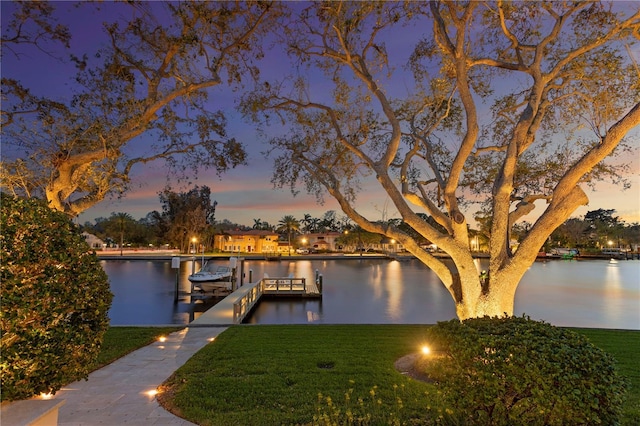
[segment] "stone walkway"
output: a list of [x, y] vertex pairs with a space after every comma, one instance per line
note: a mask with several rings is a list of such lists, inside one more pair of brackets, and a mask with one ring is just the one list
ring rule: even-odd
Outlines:
[[101, 425], [115, 426], [122, 425], [190, 425], [192, 424], [169, 413], [159, 405], [153, 393], [155, 389], [194, 354], [227, 328], [225, 327], [192, 327], [170, 334], [164, 342], [156, 342], [131, 353], [107, 366], [90, 374], [88, 381], [79, 381], [71, 384], [57, 392], [52, 399], [63, 399], [67, 402], [59, 409], [58, 426]]

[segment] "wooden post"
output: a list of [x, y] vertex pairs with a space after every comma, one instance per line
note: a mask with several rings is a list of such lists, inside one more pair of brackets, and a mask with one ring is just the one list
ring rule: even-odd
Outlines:
[[179, 289], [179, 283], [180, 261], [180, 257], [172, 257], [172, 268], [176, 270], [175, 290], [174, 297], [174, 304], [178, 303]]
[[236, 276], [237, 268], [237, 262], [238, 258], [236, 257], [232, 257], [228, 260], [230, 260], [230, 267], [232, 272], [231, 277], [232, 285], [231, 283], [232, 291], [234, 291], [237, 289], [237, 274]]
[[243, 258], [239, 258], [240, 262], [240, 286], [243, 286], [244, 282], [244, 264], [245, 258], [241, 257]]

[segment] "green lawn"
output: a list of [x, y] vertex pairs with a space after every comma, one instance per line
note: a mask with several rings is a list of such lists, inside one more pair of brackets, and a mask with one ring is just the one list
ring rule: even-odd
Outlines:
[[[405, 419], [437, 419], [439, 415], [435, 386], [406, 378], [394, 369], [394, 360], [419, 350], [427, 326], [387, 325], [356, 325], [332, 326], [286, 325], [266, 326], [234, 326], [225, 331], [212, 343], [196, 354], [167, 381], [159, 398], [164, 405], [184, 418], [201, 425], [245, 425], [310, 424], [317, 415], [317, 424], [330, 424], [348, 412], [362, 424], [392, 424], [398, 415]], [[640, 424], [640, 380], [637, 361], [640, 350], [640, 332], [576, 329], [590, 338], [592, 342], [616, 357], [622, 373], [628, 377], [630, 386], [623, 425]], [[375, 422], [363, 418], [368, 415], [374, 416]]]
[[640, 425], [640, 331], [629, 331], [594, 329], [572, 329], [587, 336], [592, 343], [615, 357], [618, 362], [618, 368], [620, 373], [628, 379], [627, 398], [624, 408], [624, 418], [623, 425]]

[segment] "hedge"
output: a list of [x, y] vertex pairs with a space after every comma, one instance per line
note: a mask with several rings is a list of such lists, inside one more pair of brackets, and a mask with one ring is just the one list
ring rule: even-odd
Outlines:
[[1, 261], [0, 272], [1, 294], [0, 328], [2, 333], [0, 353], [1, 399], [5, 401], [28, 398], [41, 393], [53, 393], [70, 382], [87, 377], [92, 365], [96, 361], [104, 334], [109, 324], [107, 315], [112, 299], [107, 276], [77, 227], [62, 213], [54, 211], [38, 200], [17, 198], [6, 194], [1, 194], [0, 247]]
[[470, 425], [618, 425], [625, 388], [624, 379], [619, 375], [613, 357], [592, 344], [581, 334], [524, 317], [507, 318], [482, 318], [459, 321], [441, 322], [428, 330], [428, 335], [440, 351], [437, 355], [421, 360], [421, 367], [438, 385], [452, 422]]

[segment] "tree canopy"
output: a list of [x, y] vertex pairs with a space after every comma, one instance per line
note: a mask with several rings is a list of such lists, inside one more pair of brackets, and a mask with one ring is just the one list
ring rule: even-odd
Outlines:
[[[128, 188], [130, 172], [137, 165], [162, 159], [177, 176], [189, 176], [200, 168], [212, 168], [221, 172], [245, 162], [246, 154], [242, 144], [226, 133], [226, 116], [220, 105], [218, 87], [236, 88], [259, 74], [254, 60], [262, 56], [260, 41], [277, 6], [267, 2], [217, 2], [145, 3], [131, 2], [127, 4], [81, 4], [82, 7], [103, 7], [106, 11], [104, 28], [107, 43], [95, 52], [70, 53], [77, 70], [71, 93], [56, 99], [41, 96], [15, 79], [2, 77], [2, 146], [11, 148], [12, 156], [4, 156], [0, 169], [4, 188], [15, 194], [46, 198], [51, 207], [75, 216], [112, 194], [120, 194]], [[37, 44], [43, 34], [51, 40], [70, 41], [70, 36], [63, 26], [55, 25], [53, 6], [45, 2], [35, 7], [26, 2], [18, 5], [7, 36], [3, 35], [2, 48], [15, 52], [26, 43]], [[110, 18], [129, 7], [128, 22]]]
[[179, 247], [181, 251], [185, 251], [193, 237], [200, 243], [205, 244], [208, 239], [212, 238], [213, 227], [217, 202], [211, 199], [211, 189], [207, 186], [196, 186], [187, 192], [175, 192], [170, 188], [166, 188], [159, 195], [162, 206], [162, 212], [153, 211], [149, 215], [152, 223], [158, 228], [160, 233], [172, 247]]
[[[295, 188], [300, 184], [321, 199], [327, 193], [336, 199], [345, 213], [361, 228], [395, 239], [437, 273], [455, 301], [459, 318], [511, 315], [517, 285], [551, 232], [566, 220], [576, 208], [589, 202], [582, 186], [607, 177], [620, 178], [619, 164], [603, 161], [623, 149], [627, 133], [640, 123], [640, 76], [624, 47], [637, 42], [640, 25], [640, 10], [633, 4], [618, 10], [603, 2], [454, 2], [434, 1], [413, 3], [387, 2], [342, 2], [309, 4], [281, 29], [281, 42], [295, 65], [293, 74], [268, 83], [244, 98], [244, 112], [272, 131], [276, 121], [287, 131], [269, 138], [274, 159], [274, 185]], [[365, 216], [359, 201], [363, 189], [382, 188], [406, 225], [452, 256], [451, 266], [420, 247], [414, 236], [394, 226], [393, 222]], [[489, 278], [481, 281], [471, 253], [466, 212], [471, 202], [484, 203], [490, 250]], [[539, 206], [537, 199], [546, 202], [536, 221], [525, 231], [517, 251], [510, 250], [510, 235], [516, 222]], [[410, 53], [403, 59], [398, 44], [388, 50], [389, 34], [397, 34]], [[439, 227], [425, 221], [422, 212], [433, 218]]]
[[[215, 105], [216, 87], [245, 88], [244, 84], [260, 78], [257, 66], [267, 42], [282, 48], [292, 62], [278, 61], [281, 76], [260, 82], [242, 98], [242, 112], [262, 126], [275, 158], [273, 184], [295, 190], [300, 185], [321, 199], [328, 194], [336, 199], [344, 213], [361, 229], [396, 240], [440, 276], [455, 302], [459, 317], [511, 315], [518, 282], [552, 232], [589, 199], [583, 188], [605, 178], [620, 182], [626, 165], [610, 158], [629, 149], [637, 149], [638, 135], [628, 136], [640, 123], [640, 72], [631, 53], [640, 36], [640, 9], [636, 3], [505, 1], [315, 2], [296, 4], [261, 2], [205, 2], [108, 4], [103, 7], [134, 7], [131, 20], [106, 20], [107, 44], [92, 55], [73, 55], [78, 86], [68, 98], [52, 99], [35, 94], [16, 80], [2, 78], [2, 144], [18, 154], [1, 162], [2, 186], [11, 192], [46, 197], [50, 206], [74, 216], [112, 193], [126, 191], [132, 167], [160, 159], [185, 176], [202, 166], [225, 170], [246, 161], [242, 145], [226, 133], [226, 115]], [[52, 41], [68, 42], [63, 29], [56, 26], [50, 6], [22, 7], [2, 43], [15, 49], [42, 32]], [[490, 254], [488, 279], [480, 279], [471, 251], [468, 217], [476, 205]], [[364, 215], [362, 194], [382, 190], [403, 221]], [[420, 246], [423, 241], [432, 242], [451, 256], [452, 263], [444, 262]], [[535, 210], [539, 217], [528, 227], [517, 223]], [[521, 240], [516, 252], [509, 245], [516, 232]], [[21, 23], [32, 25], [33, 32], [22, 31]], [[335, 216], [322, 219], [334, 227]]]

